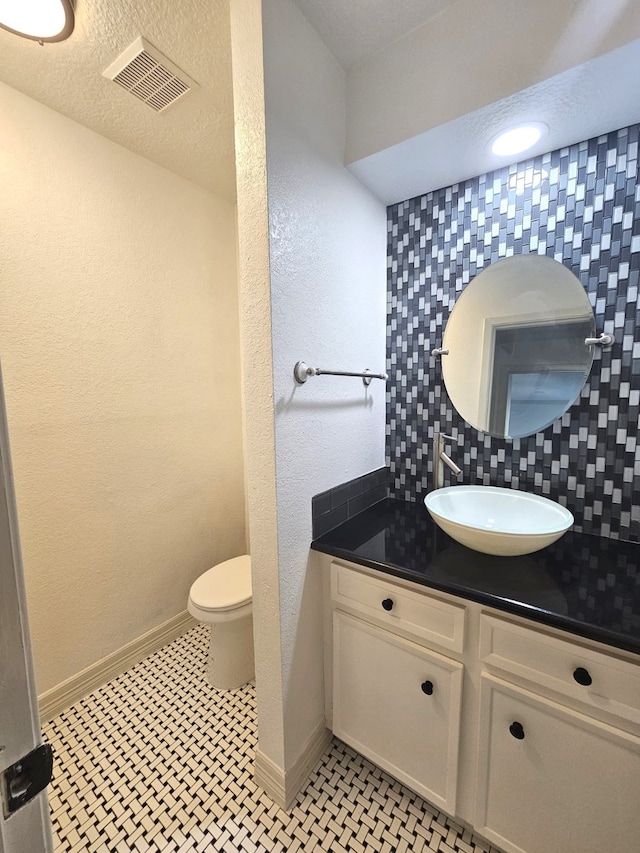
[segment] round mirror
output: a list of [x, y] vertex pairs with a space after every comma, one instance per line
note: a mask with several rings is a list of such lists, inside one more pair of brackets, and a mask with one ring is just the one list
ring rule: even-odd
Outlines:
[[479, 430], [498, 437], [524, 437], [543, 430], [564, 413], [577, 399], [589, 373], [593, 358], [593, 346], [585, 344], [585, 338], [595, 336], [595, 321], [589, 299], [581, 283], [571, 271], [551, 258], [532, 254], [512, 256], [495, 262], [470, 282], [455, 304], [444, 333], [443, 348], [449, 351], [442, 359], [444, 383], [452, 403], [463, 419]]

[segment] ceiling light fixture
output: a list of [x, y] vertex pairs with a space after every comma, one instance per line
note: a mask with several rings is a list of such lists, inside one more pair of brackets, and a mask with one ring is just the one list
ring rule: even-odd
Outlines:
[[548, 126], [540, 122], [532, 122], [511, 129], [501, 133], [492, 139], [491, 146], [491, 151], [498, 156], [509, 156], [519, 154], [535, 145], [548, 130]]
[[62, 41], [70, 36], [74, 28], [74, 9], [72, 0], [0, 0], [0, 27], [15, 34], [41, 43]]

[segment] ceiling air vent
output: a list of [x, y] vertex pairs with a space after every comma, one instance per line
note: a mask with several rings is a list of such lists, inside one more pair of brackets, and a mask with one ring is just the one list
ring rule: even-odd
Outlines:
[[193, 89], [198, 88], [198, 84], [189, 77], [142, 37], [138, 37], [102, 74], [106, 77], [114, 81], [157, 112], [162, 112]]

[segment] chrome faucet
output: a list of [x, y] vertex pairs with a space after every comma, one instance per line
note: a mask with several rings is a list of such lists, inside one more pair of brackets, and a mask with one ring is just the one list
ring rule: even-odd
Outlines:
[[458, 477], [462, 474], [462, 470], [453, 461], [447, 454], [444, 449], [445, 440], [453, 440], [455, 438], [435, 431], [433, 441], [434, 447], [433, 462], [434, 489], [442, 488], [444, 484], [444, 463]]

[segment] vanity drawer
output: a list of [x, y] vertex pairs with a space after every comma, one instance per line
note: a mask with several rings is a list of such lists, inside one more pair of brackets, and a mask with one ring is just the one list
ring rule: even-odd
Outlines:
[[374, 619], [380, 624], [392, 630], [407, 634], [450, 651], [463, 653], [465, 608], [366, 574], [332, 562], [331, 567], [331, 590], [332, 600], [338, 606]]
[[592, 707], [640, 724], [640, 662], [626, 661], [567, 640], [541, 633], [483, 613], [481, 617], [480, 638], [480, 658], [485, 665], [526, 680], [541, 688], [552, 690]]

